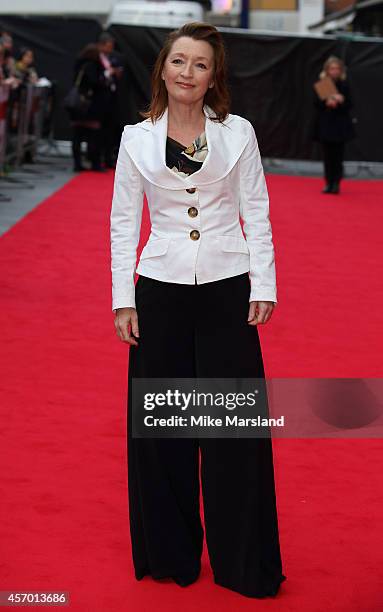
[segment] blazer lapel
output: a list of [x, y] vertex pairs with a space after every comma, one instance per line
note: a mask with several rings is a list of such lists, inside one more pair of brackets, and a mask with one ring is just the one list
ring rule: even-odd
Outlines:
[[168, 189], [184, 189], [190, 187], [204, 185], [218, 181], [228, 174], [239, 158], [249, 139], [248, 132], [241, 129], [241, 123], [234, 120], [235, 115], [229, 114], [223, 123], [211, 121], [210, 116], [214, 116], [214, 112], [209, 106], [204, 105], [204, 113], [206, 117], [206, 134], [208, 153], [200, 169], [188, 177], [180, 176], [166, 165], [166, 145], [168, 122], [168, 107], [164, 112], [163, 116], [153, 124], [149, 118], [127, 128], [137, 128], [125, 141], [126, 149], [143, 176], [152, 183], [160, 187]]

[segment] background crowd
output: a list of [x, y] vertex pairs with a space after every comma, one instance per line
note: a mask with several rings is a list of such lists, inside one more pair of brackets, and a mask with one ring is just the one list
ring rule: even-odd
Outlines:
[[117, 151], [121, 128], [119, 120], [118, 101], [118, 86], [124, 72], [123, 59], [121, 55], [115, 51], [115, 39], [109, 34], [103, 31], [97, 43], [86, 45], [79, 54], [75, 63], [73, 77], [74, 87], [78, 92], [79, 96], [78, 101], [67, 108], [73, 128], [72, 148], [75, 172], [84, 170], [82, 150], [81, 146], [82, 142], [87, 142], [87, 157], [90, 161], [92, 170], [101, 172], [115, 167]]
[[[124, 76], [125, 71], [123, 55], [115, 50], [115, 39], [110, 33], [103, 31], [96, 42], [87, 44], [79, 53], [73, 66], [73, 84], [64, 101], [65, 106], [72, 128], [72, 141], [73, 171], [78, 172], [89, 169], [93, 171], [102, 172], [115, 167], [122, 127], [119, 110], [119, 85]], [[337, 91], [323, 100], [313, 89], [313, 127], [311, 133], [312, 139], [319, 142], [322, 150], [325, 185], [323, 190], [325, 194], [340, 194], [340, 183], [344, 176], [344, 168], [343, 164], [345, 144], [356, 136], [355, 128], [352, 117], [353, 105], [345, 64], [341, 58], [331, 55], [326, 59], [318, 76], [319, 79], [330, 79]], [[7, 85], [10, 90], [10, 99], [12, 108], [17, 106], [17, 95], [25, 84], [37, 84], [39, 79], [35, 66], [34, 49], [25, 46], [15, 51], [11, 33], [7, 31], [0, 31], [0, 85]], [[15, 128], [10, 118], [10, 129]]]
[[13, 37], [9, 32], [4, 31], [0, 31], [0, 85], [4, 84], [9, 85], [12, 89], [16, 89], [22, 85], [28, 83], [37, 83], [38, 79], [37, 73], [34, 67], [34, 54], [33, 49], [25, 46], [20, 48], [16, 54], [14, 50]]

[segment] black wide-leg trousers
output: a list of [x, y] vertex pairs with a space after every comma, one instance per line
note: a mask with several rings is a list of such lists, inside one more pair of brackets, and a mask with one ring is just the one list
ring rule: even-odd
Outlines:
[[200, 573], [204, 531], [200, 519], [199, 471], [201, 475], [206, 542], [215, 583], [250, 597], [263, 597], [276, 594], [283, 579], [277, 517], [271, 438], [132, 438], [132, 421], [131, 398], [132, 378], [191, 378], [195, 377], [240, 378], [265, 378], [257, 327], [247, 324], [250, 289], [249, 277], [246, 273], [201, 285], [188, 285], [158, 281], [141, 275], [136, 283], [136, 305], [139, 329], [138, 346], [130, 346], [128, 381], [128, 483], [130, 527], [133, 561], [137, 580], [149, 573], [155, 579], [170, 577], [184, 585], [192, 583]]
[[344, 170], [343, 163], [345, 143], [343, 142], [328, 142], [324, 141], [322, 143], [325, 179], [328, 184], [339, 183], [344, 175]]

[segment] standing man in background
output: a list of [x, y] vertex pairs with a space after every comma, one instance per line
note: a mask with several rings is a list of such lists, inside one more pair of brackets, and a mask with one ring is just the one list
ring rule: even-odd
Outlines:
[[104, 74], [108, 84], [108, 101], [106, 108], [105, 115], [102, 122], [102, 154], [106, 168], [114, 168], [116, 163], [116, 157], [121, 135], [120, 117], [118, 102], [118, 84], [123, 75], [124, 68], [122, 56], [114, 51], [115, 41], [112, 35], [107, 32], [102, 32], [98, 41], [98, 46], [100, 53], [100, 58], [104, 68]]

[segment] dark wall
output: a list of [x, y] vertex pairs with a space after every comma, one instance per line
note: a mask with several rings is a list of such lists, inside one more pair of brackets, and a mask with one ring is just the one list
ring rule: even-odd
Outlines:
[[[318, 145], [312, 141], [310, 133], [313, 117], [313, 83], [317, 78], [323, 63], [330, 54], [338, 55], [346, 61], [354, 105], [354, 113], [359, 121], [356, 125], [358, 137], [346, 146], [346, 160], [383, 161], [383, 122], [382, 118], [383, 100], [383, 42], [354, 41], [290, 36], [259, 35], [249, 32], [224, 32], [223, 34], [228, 54], [230, 88], [232, 100], [232, 112], [247, 117], [254, 125], [263, 156], [293, 159], [320, 159], [321, 153]], [[36, 51], [36, 64], [39, 73], [57, 81], [60, 99], [70, 85], [73, 61], [79, 50], [88, 42], [95, 41], [101, 29], [97, 21], [84, 19], [3, 17], [0, 22], [14, 34], [17, 44], [30, 44]], [[150, 74], [158, 53], [169, 29], [134, 26], [113, 26], [109, 29], [116, 39], [118, 50], [123, 53], [126, 63], [125, 75], [120, 87], [120, 103], [121, 125], [141, 120], [137, 110], [143, 110], [150, 98]], [[59, 107], [55, 123], [55, 136], [62, 139], [70, 137], [70, 130], [64, 111]]]
[[[227, 51], [229, 70], [229, 83], [232, 101], [232, 112], [247, 117], [255, 127], [263, 156], [291, 159], [321, 159], [320, 147], [311, 138], [313, 116], [313, 84], [317, 79], [323, 63], [331, 53], [337, 55], [346, 61], [354, 105], [353, 115], [358, 119], [356, 126], [358, 137], [346, 146], [346, 159], [353, 160], [383, 161], [383, 121], [382, 117], [383, 101], [383, 43], [340, 40], [330, 37], [324, 39], [304, 37], [259, 35], [249, 32], [238, 33], [225, 31], [223, 34]], [[150, 75], [152, 67], [168, 30], [141, 27], [113, 26], [111, 30], [127, 58], [129, 69], [122, 92], [123, 123], [131, 123], [141, 120], [136, 110], [141, 109], [148, 103], [150, 95]]]

